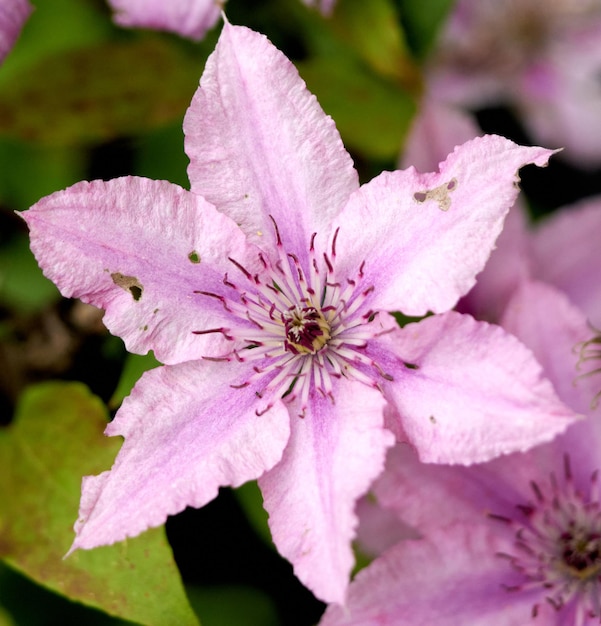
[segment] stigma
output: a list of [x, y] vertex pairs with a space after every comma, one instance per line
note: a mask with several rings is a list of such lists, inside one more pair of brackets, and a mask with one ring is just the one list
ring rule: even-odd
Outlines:
[[300, 308], [299, 306], [295, 306], [292, 310], [284, 312], [282, 316], [286, 335], [285, 344], [285, 349], [296, 354], [315, 354], [320, 350], [325, 347], [330, 337], [330, 325], [321, 312], [313, 306]]

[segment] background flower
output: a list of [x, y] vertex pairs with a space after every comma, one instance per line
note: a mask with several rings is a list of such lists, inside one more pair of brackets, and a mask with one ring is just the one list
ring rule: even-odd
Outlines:
[[28, 0], [8, 0], [0, 9], [0, 63], [11, 49], [19, 35], [22, 27], [33, 9]]

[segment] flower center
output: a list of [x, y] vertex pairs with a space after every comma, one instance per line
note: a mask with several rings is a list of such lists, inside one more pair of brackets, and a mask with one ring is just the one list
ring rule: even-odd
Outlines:
[[[243, 282], [226, 275], [223, 282], [230, 289], [231, 297], [204, 291], [194, 293], [220, 300], [232, 322], [226, 327], [197, 330], [193, 334], [221, 333], [232, 345], [232, 349], [221, 354], [202, 357], [214, 360], [253, 361], [248, 380], [236, 387], [243, 387], [260, 378], [265, 385], [257, 395], [260, 400], [269, 390], [287, 402], [298, 401], [300, 417], [304, 416], [312, 389], [333, 401], [333, 380], [344, 377], [381, 389], [380, 379], [393, 380], [364, 352], [369, 340], [391, 330], [375, 322], [377, 315], [368, 305], [375, 286], [364, 284], [364, 261], [355, 275], [340, 277], [335, 272], [336, 246], [336, 231], [329, 252], [319, 257], [314, 249], [314, 233], [303, 264], [295, 253], [285, 252], [277, 224], [273, 221], [277, 247], [275, 259], [258, 253], [262, 271], [252, 273], [234, 259], [230, 259]], [[257, 413], [262, 414], [273, 405], [267, 400]]]
[[[503, 517], [491, 516], [508, 524], [515, 529], [515, 539], [516, 555], [500, 554], [509, 560], [515, 569], [526, 577], [524, 584], [507, 587], [507, 591], [522, 591], [537, 588], [543, 592], [547, 602], [559, 612], [570, 600], [576, 603], [575, 610], [577, 614], [600, 618], [601, 601], [601, 506], [596, 471], [591, 478], [589, 493], [585, 495], [576, 489], [573, 483], [568, 455], [564, 459], [564, 483], [561, 487], [553, 474], [547, 489], [542, 489], [537, 483], [531, 482], [535, 502], [517, 506], [526, 518], [520, 521]], [[536, 616], [538, 612], [538, 603], [532, 607], [532, 615]]]
[[325, 346], [330, 338], [330, 326], [320, 311], [313, 307], [305, 307], [301, 308], [297, 306], [290, 311], [285, 312], [282, 317], [284, 322], [286, 337], [285, 348], [295, 354], [315, 354]]
[[558, 567], [560, 571], [565, 565], [565, 574], [584, 581], [595, 577], [601, 572], [601, 534], [598, 529], [592, 529], [586, 526], [579, 526], [575, 524], [570, 528], [564, 531], [560, 536], [558, 542]]

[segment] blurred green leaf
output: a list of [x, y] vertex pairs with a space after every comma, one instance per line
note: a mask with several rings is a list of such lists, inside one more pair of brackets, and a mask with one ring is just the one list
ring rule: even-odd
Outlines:
[[149, 352], [147, 355], [140, 355], [127, 353], [123, 369], [117, 387], [110, 400], [109, 404], [111, 408], [119, 407], [123, 400], [131, 391], [135, 384], [144, 372], [160, 365], [160, 362], [156, 360], [153, 353]]
[[120, 136], [131, 135], [166, 124], [182, 117], [197, 86], [202, 68], [198, 61], [189, 57], [171, 40], [152, 35], [148, 35], [61, 52], [45, 57], [27, 71], [16, 77], [0, 91], [0, 133], [21, 139], [54, 145], [79, 145], [91, 142], [106, 141]]
[[74, 147], [47, 147], [29, 144], [4, 137], [0, 137], [0, 201], [13, 209], [25, 210], [42, 197], [57, 190], [64, 188], [82, 179], [84, 175], [87, 162], [82, 149]]
[[135, 169], [137, 175], [155, 179], [163, 179], [179, 185], [188, 190], [190, 186], [187, 175], [189, 160], [184, 151], [184, 137], [181, 119], [173, 124], [136, 137], [134, 141], [135, 153]]
[[415, 103], [409, 94], [394, 84], [367, 71], [358, 63], [347, 57], [332, 58], [315, 58], [297, 65], [311, 92], [315, 93], [323, 109], [334, 118], [346, 146], [370, 158], [385, 159], [396, 159], [415, 111]]
[[441, 27], [446, 19], [454, 3], [454, 0], [396, 0], [405, 30], [407, 41], [417, 58], [423, 60], [431, 50]]
[[270, 530], [268, 524], [268, 515], [263, 506], [263, 497], [256, 481], [249, 481], [234, 490], [234, 493], [243, 509], [248, 520], [253, 528], [257, 533], [268, 545], [273, 546]]
[[189, 605], [162, 528], [150, 530], [138, 537], [112, 546], [77, 552], [62, 560], [73, 539], [72, 525], [77, 516], [81, 476], [96, 474], [110, 466], [120, 445], [119, 439], [103, 437], [107, 419], [105, 407], [83, 384], [55, 382], [29, 387], [19, 404], [15, 421], [0, 432], [0, 556], [11, 566], [56, 592], [119, 617], [151, 626], [193, 625], [198, 623]]
[[188, 596], [192, 605], [201, 619], [204, 626], [278, 626], [280, 622], [275, 608], [272, 602], [266, 594], [259, 590], [241, 586], [216, 586], [207, 588], [187, 587]]
[[8, 612], [6, 612], [0, 605], [0, 626], [16, 626], [15, 622], [12, 619]]
[[398, 14], [391, 0], [371, 0], [367, 3], [363, 0], [338, 0], [333, 17], [326, 22], [337, 37], [351, 46], [357, 55], [378, 74], [395, 80], [406, 87], [412, 87], [420, 80], [405, 41]]
[[27, 237], [14, 238], [8, 245], [0, 247], [0, 302], [13, 310], [23, 313], [32, 313], [40, 310], [49, 304], [59, 299], [60, 295], [53, 283], [44, 277], [29, 248], [29, 243]]
[[6, 90], [5, 85], [16, 77], [22, 76], [31, 64], [57, 52], [93, 44], [108, 39], [116, 30], [110, 19], [110, 14], [105, 4], [96, 0], [32, 0], [34, 11], [26, 22], [19, 38], [0, 69], [0, 91]]
[[[132, 622], [123, 620], [110, 616], [103, 612], [70, 600], [40, 586], [0, 561], [0, 600], [6, 612], [11, 618], [10, 626], [47, 626], [56, 624], [62, 626], [131, 626]], [[3, 624], [0, 618], [0, 626]]]

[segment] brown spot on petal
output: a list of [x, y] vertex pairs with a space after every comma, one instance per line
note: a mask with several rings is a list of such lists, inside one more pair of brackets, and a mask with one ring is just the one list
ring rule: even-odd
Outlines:
[[143, 287], [137, 278], [131, 276], [127, 276], [118, 272], [111, 273], [111, 277], [115, 285], [116, 285], [127, 291], [129, 291], [135, 301], [139, 301], [143, 292]]
[[437, 422], [435, 417], [431, 415], [429, 418], [429, 419], [432, 424], [436, 424]]
[[433, 200], [437, 202], [440, 210], [447, 212], [451, 205], [451, 199], [449, 193], [456, 189], [458, 182], [456, 178], [454, 178], [449, 181], [442, 184], [432, 189], [421, 191], [414, 193], [414, 198], [417, 202], [422, 203], [428, 200]]

